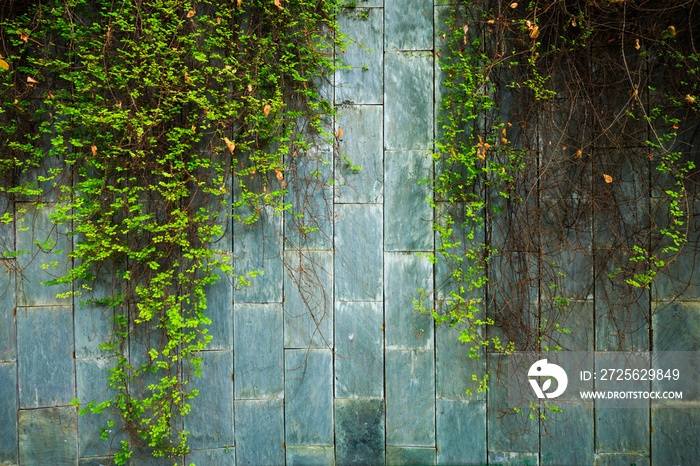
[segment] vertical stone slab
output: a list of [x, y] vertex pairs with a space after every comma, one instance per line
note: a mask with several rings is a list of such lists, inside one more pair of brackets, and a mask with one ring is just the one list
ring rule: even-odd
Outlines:
[[[384, 57], [384, 144], [386, 150], [413, 150], [428, 151], [433, 135], [433, 59], [432, 52], [385, 52]], [[406, 5], [397, 3], [396, 7], [400, 9], [403, 14], [407, 14]], [[429, 14], [425, 19], [430, 22]], [[431, 5], [428, 11], [433, 11]]]
[[221, 448], [234, 445], [233, 392], [232, 370], [233, 364], [233, 356], [231, 351], [204, 351], [196, 355], [203, 358], [201, 377], [197, 377], [191, 368], [189, 375], [188, 391], [198, 390], [199, 394], [190, 402], [191, 410], [184, 418], [184, 430], [189, 431], [188, 442], [189, 447], [194, 450], [204, 449]]
[[[106, 379], [109, 370], [116, 365], [116, 358], [104, 359], [100, 358], [76, 359], [77, 398], [82, 402], [80, 408], [84, 408], [89, 403], [93, 402], [100, 403], [115, 395], [114, 389], [110, 387]], [[129, 439], [122, 433], [116, 435], [110, 434], [107, 440], [100, 439], [100, 428], [115, 430], [107, 425], [109, 420], [121, 425], [118, 416], [110, 415], [110, 408], [99, 414], [89, 413], [78, 416], [77, 424], [78, 432], [78, 456], [106, 456], [110, 454], [110, 445], [118, 446], [122, 440]]]
[[648, 466], [651, 464], [649, 455], [618, 453], [601, 453], [595, 455], [595, 466], [610, 466], [625, 465]]
[[[283, 271], [280, 236], [282, 231], [282, 217], [274, 214], [271, 208], [260, 209], [260, 219], [250, 225], [234, 220], [233, 224], [234, 238], [234, 271], [236, 275], [247, 277], [250, 285], [241, 284], [236, 286], [234, 293], [235, 302], [282, 302], [282, 291]], [[250, 209], [241, 207], [237, 209], [237, 213], [243, 218], [247, 218]], [[249, 275], [254, 273], [263, 272], [253, 277]]]
[[434, 374], [434, 353], [430, 351], [414, 351], [386, 350], [386, 402], [387, 406], [386, 423], [387, 445], [398, 446], [420, 446], [435, 447], [435, 397]]
[[12, 263], [11, 259], [0, 260], [0, 362], [5, 361], [12, 361], [16, 360], [16, 337], [15, 304], [16, 302], [14, 274], [11, 270]]
[[[538, 416], [535, 413], [535, 420], [528, 417], [531, 412], [527, 406], [520, 406], [520, 413], [515, 413], [508, 403], [508, 395], [509, 381], [507, 363], [507, 357], [502, 354], [488, 354], [487, 366], [490, 376], [488, 382], [489, 389], [487, 403], [489, 463], [493, 463], [492, 454], [497, 459], [496, 463], [501, 465], [500, 458], [507, 458], [516, 453], [527, 453], [524, 457], [529, 458], [538, 451], [539, 426], [536, 420]], [[516, 462], [511, 464], [520, 464]]]
[[[485, 374], [486, 364], [485, 354], [481, 351], [479, 359], [470, 359], [469, 354], [469, 346], [459, 340], [460, 333], [458, 329], [443, 325], [436, 328], [436, 393], [438, 399], [465, 400], [486, 400], [486, 392], [478, 392], [478, 383], [472, 379], [473, 374], [480, 378]], [[471, 391], [471, 395], [466, 392]]]
[[113, 322], [112, 317], [114, 311], [110, 308], [100, 307], [86, 304], [76, 306], [74, 314], [75, 336], [75, 350], [77, 358], [102, 357], [109, 357], [111, 352], [100, 349], [100, 345], [108, 341], [113, 332]]
[[437, 463], [459, 465], [485, 464], [487, 459], [486, 438], [486, 403], [481, 401], [459, 401], [437, 400]]
[[383, 236], [383, 214], [381, 205], [355, 204], [342, 204], [336, 206], [335, 247], [335, 287], [336, 301], [381, 301], [383, 294], [383, 256], [382, 252]]
[[334, 451], [333, 447], [319, 446], [293, 446], [286, 449], [286, 462], [287, 466], [331, 466], [335, 465]]
[[696, 464], [700, 453], [700, 446], [698, 442], [700, 435], [700, 407], [679, 404], [675, 406], [656, 406], [652, 408], [652, 464], [659, 465], [672, 465]]
[[78, 456], [77, 447], [77, 413], [75, 407], [61, 407], [55, 408], [24, 410], [19, 411], [19, 463], [27, 466], [34, 465], [76, 465]]
[[333, 445], [333, 392], [332, 369], [332, 352], [328, 350], [285, 350], [285, 357], [285, 440], [287, 446]]
[[[413, 298], [420, 298], [419, 289], [423, 289], [429, 297], [432, 289], [432, 265], [424, 258], [418, 256], [414, 253], [385, 253], [385, 344], [387, 349], [428, 349], [433, 347], [433, 331], [434, 323], [431, 315], [417, 315], [414, 307]], [[426, 302], [426, 307], [431, 306], [430, 302]]]
[[234, 328], [235, 332], [234, 343], [234, 379], [235, 399], [242, 399], [282, 398], [284, 394], [283, 333], [283, 310], [281, 304], [236, 304], [234, 308]]
[[348, 303], [344, 302], [336, 302], [335, 319], [336, 342], [335, 361], [335, 397], [340, 398], [384, 398], [384, 387], [383, 383], [384, 367], [383, 332], [382, 333], [383, 315], [381, 303], [357, 302]]
[[17, 390], [16, 363], [0, 363], [0, 427], [0, 463], [17, 463], [18, 459], [17, 443], [18, 439], [17, 420]]
[[433, 214], [433, 209], [428, 200], [431, 195], [430, 185], [419, 181], [432, 178], [432, 161], [425, 151], [385, 151], [385, 176], [384, 235], [385, 241], [384, 246], [386, 251], [429, 251], [433, 249], [433, 232], [432, 228]]
[[[382, 137], [383, 115], [383, 107], [379, 105], [342, 105], [337, 118], [337, 127], [343, 130], [343, 135], [339, 142], [340, 158], [337, 162], [336, 171], [338, 178], [335, 193], [335, 203], [381, 203], [383, 199], [383, 141]], [[352, 165], [361, 169], [353, 169]]]
[[286, 264], [288, 268], [284, 281], [284, 348], [326, 348], [333, 346], [333, 286], [332, 282], [333, 266], [333, 256], [331, 251], [297, 251], [285, 253]]
[[[65, 284], [54, 286], [42, 285], [42, 282], [53, 280], [65, 275], [71, 267], [71, 259], [67, 256], [71, 252], [72, 244], [71, 238], [65, 235], [70, 228], [65, 225], [54, 225], [50, 217], [57, 209], [48, 206], [37, 209], [30, 203], [17, 203], [17, 211], [26, 210], [21, 221], [16, 222], [17, 229], [16, 234], [17, 250], [30, 252], [18, 256], [17, 265], [22, 271], [22, 277], [18, 281], [17, 306], [71, 305], [73, 299], [69, 296], [60, 298], [56, 295], [71, 292], [71, 284]], [[44, 269], [43, 264], [48, 264], [48, 268]]]
[[285, 456], [284, 445], [284, 405], [282, 400], [241, 400], [235, 402], [236, 440], [236, 464], [241, 466], [246, 465], [269, 464], [283, 464]]
[[434, 448], [422, 448], [400, 447], [387, 446], [386, 457], [386, 466], [393, 466], [426, 465], [436, 465], [436, 453]]
[[549, 412], [545, 414], [547, 419], [541, 421], [549, 434], [541, 438], [541, 455], [543, 464], [559, 464], [563, 465], [576, 464], [594, 464], [594, 420], [592, 403], [575, 403], [559, 402], [555, 404], [563, 412]]
[[207, 449], [201, 450], [192, 450], [185, 458], [185, 464], [190, 465], [192, 464], [199, 465], [235, 466], [236, 462], [236, 449], [232, 446], [228, 448]]
[[203, 313], [213, 322], [207, 326], [208, 334], [212, 336], [211, 340], [207, 345], [207, 350], [229, 350], [233, 348], [233, 330], [232, 326], [233, 322], [232, 314], [233, 310], [233, 286], [230, 278], [220, 270], [216, 270], [215, 273], [218, 277], [217, 281], [208, 285], [203, 289], [207, 299], [207, 308]]
[[[355, 42], [350, 43], [342, 56], [342, 66], [346, 69], [338, 69], [335, 73], [335, 81], [336, 87], [335, 94], [336, 104], [346, 103], [359, 104], [381, 104], [383, 96], [383, 42], [384, 10], [380, 8], [341, 9], [338, 19], [339, 30], [352, 37]], [[367, 2], [356, 2], [360, 5]]]
[[700, 302], [683, 302], [677, 301], [673, 303], [654, 303], [652, 320], [654, 351], [700, 351], [700, 340], [698, 336], [700, 332]]
[[433, 2], [429, 0], [407, 0], [401, 3], [395, 2], [387, 2], [385, 9], [384, 44], [386, 50], [431, 50], [433, 43], [432, 39], [433, 31], [432, 17], [433, 13]]
[[75, 384], [73, 360], [73, 325], [71, 308], [67, 307], [18, 308], [17, 318], [18, 340], [18, 355], [19, 395], [21, 408], [33, 408], [62, 405], [68, 405], [75, 396]]
[[385, 441], [384, 420], [385, 408], [383, 399], [335, 399], [335, 408], [336, 463], [340, 466], [347, 465], [383, 465], [385, 460]]
[[509, 466], [535, 465], [539, 464], [539, 454], [535, 453], [505, 452], [497, 451], [489, 451], [489, 458], [488, 465]]

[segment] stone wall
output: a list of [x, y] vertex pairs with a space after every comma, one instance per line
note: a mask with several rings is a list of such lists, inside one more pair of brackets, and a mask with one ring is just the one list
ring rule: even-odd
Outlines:
[[[342, 58], [349, 68], [337, 72], [332, 92], [341, 112], [335, 126], [344, 130], [340, 147], [362, 170], [356, 173], [345, 163], [323, 166], [348, 182], [332, 191], [316, 193], [310, 208], [334, 220], [320, 224], [310, 239], [296, 239], [289, 225], [296, 219], [267, 215], [256, 225], [231, 224], [223, 248], [234, 252], [237, 272], [264, 270], [251, 287], [234, 289], [226, 279], [210, 287], [208, 301], [214, 339], [203, 354], [203, 376], [190, 382], [201, 391], [184, 423], [192, 451], [184, 460], [198, 465], [337, 464], [533, 464], [569, 465], [694, 464], [700, 456], [700, 406], [691, 402], [644, 409], [596, 409], [595, 403], [560, 402], [563, 411], [545, 426], [525, 418], [501, 417], [507, 401], [504, 384], [494, 379], [490, 391], [467, 396], [474, 365], [453, 329], [435, 327], [430, 318], [413, 314], [418, 289], [432, 290], [444, 274], [415, 253], [433, 251], [436, 241], [431, 225], [435, 213], [426, 200], [430, 187], [418, 181], [432, 176], [435, 168], [428, 154], [437, 133], [436, 113], [441, 91], [436, 53], [441, 48], [440, 31], [450, 8], [432, 0], [358, 0], [362, 15], [340, 17], [341, 29], [360, 43], [351, 45]], [[103, 376], [110, 362], [97, 346], [111, 330], [100, 308], [82, 307], [71, 299], [54, 297], [64, 291], [39, 284], [68, 270], [71, 239], [50, 224], [51, 206], [28, 212], [24, 227], [1, 226], [0, 237], [15, 248], [39, 253], [32, 262], [17, 264], [25, 270], [21, 279], [1, 268], [0, 286], [0, 464], [87, 465], [109, 464], [109, 444], [98, 437], [106, 418], [79, 415], [69, 403], [74, 397], [86, 401], [101, 397], [108, 388]], [[695, 255], [683, 255], [673, 266], [672, 274], [692, 280], [678, 301], [666, 302], [674, 281], [662, 282], [653, 297], [645, 294], [641, 306], [663, 308], [625, 349], [700, 351], [700, 296]], [[595, 318], [595, 299], [581, 301], [565, 324], [576, 333], [570, 349], [607, 350], [605, 321]], [[35, 240], [55, 239], [59, 244], [51, 251], [36, 251]], [[580, 271], [574, 281], [593, 283], [594, 271]], [[132, 464], [169, 464], [135, 454]], [[495, 368], [503, 356], [489, 355], [483, 363]], [[332, 153], [318, 147], [318, 160], [333, 160]], [[134, 355], [144, 350], [135, 340], [129, 349]], [[698, 235], [693, 233], [690, 250], [696, 250]], [[296, 199], [293, 183], [289, 202]], [[99, 286], [109, 287], [109, 276]], [[41, 267], [55, 261], [56, 268]]]

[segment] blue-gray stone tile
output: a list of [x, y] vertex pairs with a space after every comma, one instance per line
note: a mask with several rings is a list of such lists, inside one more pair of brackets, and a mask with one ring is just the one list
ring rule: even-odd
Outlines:
[[652, 465], [683, 465], [696, 464], [700, 455], [700, 414], [700, 407], [681, 404], [665, 407], [659, 406], [652, 408], [652, 424], [653, 428], [651, 436]]
[[403, 2], [388, 2], [385, 6], [385, 14], [384, 37], [385, 50], [431, 50], [433, 46], [433, 2], [429, 0], [407, 0]]
[[75, 334], [75, 352], [77, 358], [100, 357], [107, 357], [113, 354], [109, 351], [100, 349], [101, 344], [108, 342], [113, 333], [113, 322], [112, 318], [114, 314], [114, 309], [95, 306], [88, 304], [81, 306], [76, 306], [74, 314]]
[[323, 348], [332, 347], [333, 343], [333, 253], [329, 251], [286, 251], [285, 256], [287, 269], [284, 282], [284, 348]]
[[[99, 403], [115, 396], [115, 390], [110, 387], [107, 378], [109, 369], [113, 368], [116, 363], [116, 358], [105, 359], [101, 358], [76, 359], [77, 398], [82, 402], [80, 408], [84, 408], [89, 403], [94, 402]], [[110, 454], [110, 445], [119, 445], [122, 440], [128, 440], [123, 433], [112, 435], [106, 440], [100, 439], [100, 428], [115, 429], [107, 425], [109, 420], [121, 424], [117, 415], [110, 415], [110, 408], [107, 408], [103, 413], [97, 414], [91, 412], [78, 416], [78, 434], [79, 456], [106, 456]]]
[[[43, 207], [37, 210], [32, 204], [18, 203], [17, 210], [26, 209], [26, 213], [22, 216], [23, 222], [17, 222], [16, 238], [18, 251], [27, 250], [30, 254], [21, 254], [17, 259], [18, 268], [23, 269], [22, 279], [18, 283], [17, 305], [22, 306], [69, 305], [73, 302], [71, 296], [58, 298], [57, 295], [71, 291], [71, 284], [65, 284], [54, 286], [47, 286], [42, 283], [64, 276], [71, 269], [71, 259], [67, 256], [71, 252], [72, 244], [71, 238], [66, 235], [70, 227], [64, 225], [54, 225], [50, 217], [57, 209], [50, 207]], [[41, 266], [45, 264], [54, 264], [45, 269]], [[35, 243], [41, 243], [41, 248]]]
[[[234, 298], [237, 303], [246, 302], [282, 302], [282, 294], [283, 268], [281, 250], [282, 217], [274, 214], [271, 208], [262, 208], [260, 212], [260, 219], [249, 226], [240, 221], [234, 221], [234, 271], [236, 275], [246, 276], [250, 284], [237, 284], [234, 294]], [[237, 211], [242, 218], [247, 218], [250, 209], [238, 208]], [[255, 272], [263, 272], [253, 277], [247, 275]]]
[[593, 300], [585, 301], [570, 301], [562, 308], [554, 306], [543, 309], [541, 314], [543, 331], [542, 344], [541, 348], [545, 351], [555, 351], [558, 347], [567, 351], [593, 351], [594, 337], [594, 326], [593, 317], [595, 313]]
[[13, 463], [17, 463], [18, 459], [17, 442], [17, 390], [16, 363], [10, 362], [6, 363], [0, 363], [0, 427], [0, 464]]
[[299, 350], [285, 350], [285, 437], [287, 446], [333, 445], [333, 384], [332, 375], [333, 363], [331, 350]]
[[649, 452], [649, 408], [608, 408], [596, 407], [596, 425], [595, 429], [596, 435], [596, 451], [607, 453], [632, 452], [645, 454]]
[[234, 354], [234, 383], [236, 399], [249, 399], [280, 398], [284, 396], [283, 345], [283, 310], [281, 304], [272, 303], [270, 304], [236, 304], [234, 310], [235, 349]]
[[654, 351], [700, 351], [700, 340], [698, 336], [700, 332], [700, 302], [683, 302], [677, 301], [672, 303], [654, 303], [652, 322], [654, 346]]
[[[384, 57], [385, 72], [384, 87], [384, 143], [385, 149], [394, 150], [429, 150], [433, 136], [433, 61], [432, 52], [385, 52]], [[401, 5], [402, 11], [406, 5]]]
[[600, 453], [596, 455], [594, 466], [648, 466], [651, 464], [650, 459], [650, 455], [621, 453]]
[[183, 458], [179, 457], [172, 458], [154, 457], [150, 451], [141, 451], [137, 450], [133, 452], [128, 464], [131, 466], [173, 466], [183, 461]]
[[347, 103], [356, 104], [381, 104], [383, 97], [383, 28], [384, 10], [375, 8], [355, 8], [341, 11], [338, 18], [338, 28], [353, 39], [344, 52], [338, 54], [342, 60], [342, 66], [346, 69], [338, 69], [335, 73], [335, 104]]
[[0, 260], [0, 362], [5, 361], [12, 361], [16, 360], [16, 327], [15, 314], [16, 310], [15, 303], [15, 287], [14, 274], [10, 268], [11, 264], [9, 259], [4, 260]]
[[335, 319], [335, 339], [336, 343], [335, 360], [335, 396], [339, 398], [382, 398], [384, 393], [383, 386], [384, 363], [383, 336], [382, 328], [383, 322], [383, 312], [381, 303], [371, 302], [336, 302]]
[[382, 249], [383, 241], [383, 210], [381, 205], [361, 204], [342, 204], [336, 206], [335, 229], [335, 299], [339, 301], [381, 301], [383, 294], [383, 253]]
[[285, 248], [318, 249], [325, 250], [332, 249], [333, 235], [333, 187], [335, 182], [333, 178], [333, 154], [331, 150], [316, 152], [300, 152], [293, 156], [285, 157], [288, 175], [285, 179], [288, 183], [286, 188], [288, 192], [285, 196], [285, 202], [292, 207], [286, 210], [284, 220]]
[[528, 453], [501, 451], [489, 451], [489, 458], [488, 465], [505, 466], [523, 466], [536, 465], [540, 464], [538, 453]]
[[386, 423], [387, 445], [398, 446], [435, 446], [435, 416], [434, 353], [430, 351], [417, 351], [387, 350], [385, 367], [386, 379], [386, 402], [387, 406]]
[[284, 464], [285, 453], [284, 448], [284, 409], [283, 400], [236, 400], [235, 407], [236, 464], [241, 465]]
[[221, 466], [234, 466], [236, 463], [236, 451], [232, 446], [229, 448], [205, 449], [201, 450], [191, 450], [189, 454], [186, 455], [184, 464], [189, 465], [194, 464], [200, 466], [212, 465]]
[[427, 465], [436, 465], [436, 452], [434, 448], [422, 448], [400, 447], [387, 446], [386, 451], [386, 466], [404, 466]]
[[206, 326], [207, 332], [212, 338], [205, 348], [209, 350], [229, 350], [233, 348], [233, 330], [232, 326], [233, 320], [232, 316], [233, 308], [233, 287], [230, 278], [223, 272], [218, 268], [214, 273], [219, 277], [217, 281], [204, 287], [204, 291], [206, 298], [207, 309], [203, 313], [213, 322]]
[[101, 457], [84, 457], [78, 459], [78, 466], [111, 466], [115, 464], [115, 457], [103, 456]]
[[334, 451], [333, 447], [327, 446], [292, 446], [286, 448], [286, 462], [287, 466], [331, 466], [335, 465]]
[[542, 421], [549, 435], [543, 436], [541, 440], [541, 452], [543, 464], [561, 465], [590, 464], [594, 463], [594, 426], [593, 407], [592, 403], [571, 403], [555, 401], [555, 405], [563, 412], [553, 412], [549, 411], [545, 412], [546, 420]]
[[[336, 203], [381, 203], [383, 199], [383, 141], [382, 137], [383, 113], [383, 107], [378, 105], [345, 105], [340, 107], [337, 122], [338, 127], [343, 130], [343, 135], [339, 142], [339, 147], [342, 157], [337, 161], [336, 169], [338, 180], [336, 185], [335, 198]], [[351, 164], [362, 169], [358, 170], [352, 168]]]
[[62, 405], [67, 405], [75, 396], [75, 384], [73, 360], [73, 323], [71, 307], [41, 307], [39, 308], [19, 308], [17, 312], [19, 395], [21, 408], [33, 408]]
[[[433, 347], [433, 331], [434, 323], [431, 315], [415, 313], [413, 298], [420, 298], [419, 289], [423, 289], [429, 297], [432, 289], [432, 265], [424, 258], [418, 256], [414, 253], [386, 253], [384, 257], [385, 263], [385, 344], [387, 349], [405, 349], [418, 348], [427, 349]], [[431, 305], [430, 298], [426, 298], [425, 307], [430, 309]]]
[[62, 465], [76, 465], [78, 456], [77, 447], [77, 413], [75, 407], [59, 407], [55, 408], [24, 410], [19, 410], [19, 462], [24, 466]]
[[430, 185], [419, 181], [431, 178], [432, 168], [432, 160], [422, 151], [385, 151], [385, 186], [384, 225], [385, 251], [429, 251], [433, 249], [433, 232], [432, 227], [433, 209], [427, 198], [431, 196]]
[[[486, 358], [483, 351], [478, 351], [479, 358], [470, 358], [470, 348], [474, 343], [465, 343], [459, 340], [461, 333], [458, 328], [442, 325], [436, 328], [436, 393], [438, 398], [457, 400], [485, 400], [487, 393], [478, 391], [478, 382], [472, 379], [475, 374], [479, 379], [485, 374], [486, 364]], [[441, 310], [452, 303], [439, 303]], [[482, 336], [484, 332], [482, 328], [478, 333]], [[475, 318], [483, 318], [483, 311], [482, 316], [476, 315]]]
[[191, 432], [188, 436], [188, 444], [190, 448], [195, 450], [217, 448], [223, 448], [234, 444], [233, 391], [232, 371], [233, 365], [233, 356], [231, 351], [205, 351], [196, 354], [202, 359], [201, 368], [201, 378], [195, 375], [194, 370], [190, 370], [189, 375], [188, 390], [199, 390], [198, 395], [190, 402], [191, 410], [184, 418], [184, 430]]
[[[491, 452], [533, 453], [538, 451], [539, 430], [537, 420], [537, 414], [533, 420], [528, 416], [531, 412], [527, 405], [519, 406], [520, 413], [515, 412], [509, 402], [509, 378], [507, 369], [508, 359], [504, 354], [489, 354], [487, 364], [490, 376], [488, 382], [489, 389], [487, 403], [488, 443], [491, 458]], [[512, 435], [515, 431], [519, 435]]]
[[384, 422], [385, 408], [383, 399], [335, 399], [335, 428], [336, 462], [339, 466], [346, 465], [383, 465], [385, 460], [385, 441]]
[[486, 404], [482, 401], [437, 400], [437, 464], [466, 465], [485, 464], [487, 459], [486, 440]]

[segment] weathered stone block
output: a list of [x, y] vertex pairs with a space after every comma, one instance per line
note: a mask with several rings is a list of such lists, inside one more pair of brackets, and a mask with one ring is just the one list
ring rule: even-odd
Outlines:
[[236, 441], [236, 450], [237, 464], [241, 465], [274, 464], [283, 464], [285, 456], [284, 445], [284, 408], [282, 400], [242, 400], [235, 403]]
[[[392, 52], [384, 53], [385, 68], [384, 91], [384, 144], [386, 150], [429, 150], [431, 141], [433, 137], [433, 59], [432, 52]], [[397, 5], [405, 14], [406, 4]], [[426, 34], [430, 34], [431, 28], [426, 30]], [[426, 20], [431, 21], [427, 15]]]
[[[336, 104], [346, 103], [359, 104], [383, 104], [383, 44], [382, 40], [384, 24], [384, 10], [376, 8], [363, 9], [363, 8], [343, 10], [338, 19], [339, 29], [353, 38], [356, 42], [350, 43], [342, 56], [342, 65], [349, 68], [337, 70], [335, 74], [336, 89], [335, 94]], [[359, 6], [365, 2], [357, 2]]]
[[542, 437], [541, 446], [542, 463], [556, 465], [592, 464], [594, 460], [594, 430], [593, 403], [579, 403], [555, 402], [556, 406], [563, 412], [546, 412], [545, 415], [547, 419], [543, 421], [549, 435]]
[[0, 363], [0, 427], [0, 463], [17, 463], [18, 459], [17, 443], [18, 439], [17, 420], [17, 391], [16, 363]]
[[335, 355], [335, 396], [339, 398], [382, 398], [384, 394], [383, 385], [384, 364], [383, 335], [382, 329], [383, 321], [383, 315], [381, 303], [362, 302], [336, 302], [335, 329], [336, 350]]
[[341, 465], [383, 465], [385, 460], [384, 403], [383, 399], [335, 399], [335, 422], [336, 464]]
[[21, 408], [33, 408], [49, 406], [66, 405], [75, 397], [75, 380], [72, 356], [73, 348], [73, 321], [70, 307], [40, 307], [36, 308], [20, 308], [17, 312], [19, 392]]
[[621, 453], [601, 453], [596, 455], [594, 466], [628, 466], [632, 465], [639, 466], [648, 466], [651, 464], [649, 455]]
[[649, 408], [606, 408], [596, 407], [596, 451], [607, 453], [631, 452], [645, 454], [649, 453]]
[[[478, 382], [473, 380], [471, 376], [483, 377], [486, 367], [486, 355], [481, 351], [479, 359], [470, 359], [469, 354], [469, 348], [472, 344], [466, 344], [459, 341], [460, 333], [458, 329], [443, 325], [436, 328], [436, 392], [438, 398], [461, 400], [486, 400], [486, 392], [478, 392]], [[449, 303], [440, 306], [450, 306]], [[467, 390], [471, 392], [471, 395], [467, 394]]]
[[436, 464], [436, 453], [434, 448], [423, 448], [397, 447], [387, 446], [386, 457], [386, 466], [393, 466], [426, 465], [432, 465]]
[[232, 326], [233, 320], [232, 316], [233, 308], [233, 287], [230, 278], [220, 270], [213, 272], [219, 277], [217, 281], [208, 285], [203, 289], [206, 296], [207, 309], [203, 313], [213, 322], [206, 326], [208, 334], [212, 336], [211, 340], [207, 345], [206, 349], [211, 350], [229, 350], [233, 348], [233, 330]]
[[236, 463], [236, 451], [232, 446], [228, 448], [206, 449], [202, 450], [192, 450], [185, 458], [185, 464], [189, 465], [194, 464], [203, 466], [207, 465], [234, 466]]
[[111, 466], [115, 464], [115, 457], [102, 456], [104, 457], [87, 457], [78, 459], [78, 466]]
[[429, 0], [408, 0], [402, 3], [388, 2], [385, 6], [385, 17], [384, 39], [385, 50], [431, 50], [433, 45], [432, 36], [433, 25], [432, 24], [433, 2]]
[[383, 210], [381, 205], [357, 204], [344, 204], [336, 206], [335, 246], [335, 285], [336, 301], [378, 301], [382, 299], [383, 293], [383, 256], [382, 252], [383, 236]]
[[0, 362], [5, 361], [12, 361], [16, 360], [16, 326], [15, 315], [16, 309], [15, 307], [16, 301], [14, 273], [10, 269], [11, 264], [5, 260], [0, 260]]
[[681, 302], [677, 301], [672, 303], [654, 303], [652, 322], [654, 345], [654, 351], [700, 351], [700, 340], [698, 336], [700, 332], [700, 302]]
[[487, 459], [486, 442], [486, 403], [482, 401], [459, 401], [437, 400], [437, 464], [466, 465], [485, 464]]
[[281, 398], [284, 394], [283, 347], [283, 310], [281, 304], [236, 304], [234, 310], [235, 349], [234, 354], [234, 377], [235, 399]]
[[652, 442], [651, 448], [652, 454], [652, 464], [659, 465], [674, 465], [695, 464], [700, 456], [700, 446], [698, 442], [700, 435], [700, 407], [679, 404], [674, 406], [665, 407], [659, 406], [652, 408], [652, 424], [653, 428], [651, 436]]
[[192, 409], [184, 418], [184, 430], [189, 431], [188, 442], [189, 447], [194, 450], [216, 448], [222, 448], [234, 444], [233, 401], [233, 382], [231, 377], [233, 365], [233, 356], [231, 351], [205, 351], [196, 354], [203, 358], [202, 365], [201, 377], [197, 377], [191, 370], [188, 386], [188, 390], [200, 390], [197, 396], [190, 404]]
[[[430, 295], [432, 288], [432, 265], [424, 258], [418, 256], [414, 253], [385, 253], [384, 259], [385, 265], [385, 318], [386, 322], [385, 331], [385, 344], [387, 349], [405, 349], [418, 348], [427, 349], [433, 347], [433, 331], [434, 323], [431, 316], [416, 314], [413, 299], [420, 298], [419, 289], [423, 289], [426, 294]], [[429, 309], [431, 305], [429, 300], [425, 304]]]
[[60, 407], [55, 408], [24, 410], [19, 410], [19, 458], [20, 464], [28, 466], [58, 465], [75, 465], [78, 457], [77, 446], [77, 413], [75, 407]]
[[286, 448], [286, 462], [287, 466], [332, 466], [335, 464], [334, 451], [333, 447], [329, 446], [294, 446]]
[[113, 310], [110, 308], [106, 308], [88, 305], [81, 306], [76, 306], [74, 313], [75, 337], [75, 352], [77, 358], [102, 357], [107, 357], [111, 355], [109, 351], [101, 350], [99, 346], [108, 341], [113, 332]]
[[424, 446], [435, 447], [435, 414], [434, 353], [430, 351], [413, 351], [387, 350], [385, 370], [386, 376], [386, 396], [387, 412], [386, 417], [387, 445], [398, 446]]
[[433, 209], [428, 200], [431, 195], [430, 184], [420, 183], [420, 180], [432, 178], [432, 161], [423, 151], [385, 151], [385, 184], [384, 247], [386, 251], [429, 251], [433, 249], [433, 232], [432, 227]]
[[535, 465], [539, 464], [539, 455], [535, 453], [507, 452], [497, 451], [489, 451], [489, 458], [488, 465], [507, 466], [511, 466]]
[[287, 446], [329, 445], [333, 445], [333, 391], [332, 368], [332, 350], [285, 350], [285, 397], [286, 401], [285, 412], [285, 437]]
[[285, 259], [290, 270], [285, 274], [284, 333], [284, 348], [324, 348], [333, 346], [333, 254], [329, 251], [298, 251], [285, 253]]

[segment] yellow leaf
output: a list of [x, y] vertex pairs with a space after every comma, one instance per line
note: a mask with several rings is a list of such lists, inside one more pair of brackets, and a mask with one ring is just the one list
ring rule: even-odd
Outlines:
[[269, 115], [270, 112], [272, 107], [268, 104], [267, 103], [264, 107], [264, 112], [265, 116]]
[[639, 39], [635, 39], [635, 47], [637, 50], [640, 49], [640, 43]]
[[30, 83], [35, 84], [39, 84], [37, 83], [39, 82], [34, 79], [30, 77], [27, 77], [27, 82]]
[[283, 180], [281, 184], [281, 188], [284, 189], [285, 189], [287, 185], [286, 181]]
[[94, 144], [92, 145], [91, 146], [91, 151], [93, 156], [96, 156], [97, 154], [97, 148]]
[[195, 15], [195, 11], [193, 10], [189, 10], [187, 14], [187, 18], [191, 18], [192, 17]]
[[340, 127], [338, 130], [338, 138], [342, 137], [343, 133], [343, 131]]
[[26, 43], [27, 41], [28, 43], [28, 38], [29, 38], [28, 34], [24, 31], [23, 30], [20, 34], [20, 39]]
[[281, 10], [283, 10], [283, 7], [281, 5], [281, 0], [274, 0], [274, 4]]
[[9, 70], [9, 64], [5, 61], [1, 59], [0, 60], [0, 67], [6, 70]]
[[221, 24], [222, 20], [219, 16], [217, 19], [217, 24]]
[[695, 100], [696, 99], [692, 96], [691, 96], [688, 94], [685, 99], [689, 104], [694, 104]]
[[536, 25], [534, 25], [531, 30], [530, 35], [530, 36], [532, 39], [536, 39], [538, 37], [539, 33], [539, 27]]
[[518, 4], [517, 2], [514, 2], [510, 4], [510, 8], [514, 9], [517, 8]]
[[279, 180], [282, 180], [283, 178], [283, 174], [279, 169], [275, 169], [276, 174], [276, 178]]
[[237, 0], [237, 7], [240, 8], [242, 3], [242, 0]]
[[248, 84], [247, 88], [249, 92], [252, 92], [253, 89], [252, 84]]
[[227, 138], [224, 138], [224, 141], [227, 147], [232, 154], [234, 153], [235, 147], [235, 143], [234, 143]]
[[613, 179], [610, 175], [604, 174], [603, 175], [604, 179], [607, 184], [612, 183]]

